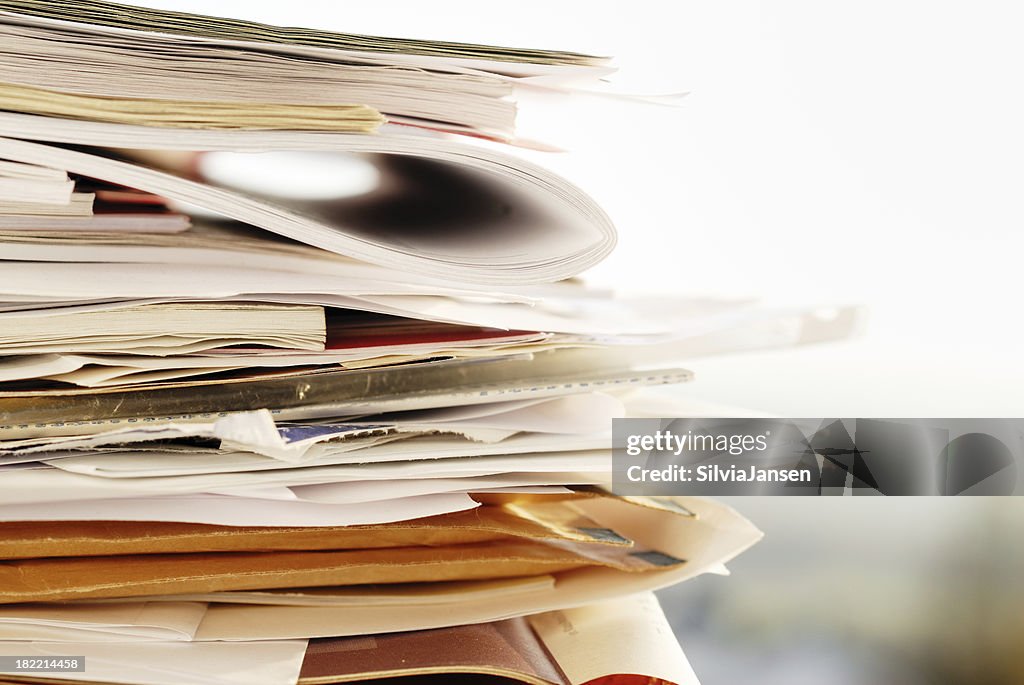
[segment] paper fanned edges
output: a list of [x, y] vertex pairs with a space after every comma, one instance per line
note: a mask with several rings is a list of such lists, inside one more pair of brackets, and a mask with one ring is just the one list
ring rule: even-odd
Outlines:
[[314, 104], [188, 100], [116, 97], [77, 94], [0, 82], [0, 108], [9, 111], [103, 122], [177, 128], [329, 131], [351, 133], [372, 133], [384, 122], [384, 117], [376, 110], [368, 106], [355, 104]]
[[328, 104], [362, 103], [404, 124], [509, 141], [513, 138], [516, 110], [512, 97], [515, 82], [562, 90], [575, 88], [580, 80], [594, 81], [613, 71], [603, 58], [568, 52], [375, 37], [263, 25], [242, 21], [95, 2], [52, 3], [16, 1], [0, 3], [0, 60], [5, 81], [77, 94], [184, 101], [198, 98], [232, 102]]
[[59, 20], [158, 33], [228, 40], [242, 40], [277, 44], [313, 46], [345, 50], [443, 57], [470, 57], [482, 59], [529, 62], [543, 64], [594, 65], [605, 63], [606, 58], [572, 52], [503, 47], [441, 41], [394, 38], [341, 33], [305, 28], [282, 27], [235, 19], [177, 12], [89, 0], [54, 3], [37, 0], [3, 0], [0, 9]]

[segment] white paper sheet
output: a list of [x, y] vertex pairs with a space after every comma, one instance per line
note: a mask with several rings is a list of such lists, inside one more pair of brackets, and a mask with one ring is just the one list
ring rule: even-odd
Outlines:
[[42, 640], [109, 641], [115, 637], [119, 640], [146, 641], [191, 641], [207, 609], [204, 602], [178, 601], [163, 602], [125, 601], [104, 605], [46, 604], [18, 606], [0, 605], [0, 640]]
[[66, 373], [81, 367], [76, 360], [63, 357], [57, 354], [48, 354], [44, 355], [31, 355], [0, 358], [0, 382], [4, 382], [42, 377], [48, 375]]
[[168, 521], [230, 526], [287, 526], [306, 527], [380, 524], [460, 511], [477, 507], [478, 503], [464, 493], [456, 492], [398, 498], [372, 502], [349, 504], [326, 503], [307, 501], [241, 497], [228, 495], [202, 494], [160, 497], [58, 501], [41, 504], [0, 504], [0, 521], [73, 521], [96, 520], [125, 521]]
[[[471, 442], [457, 437], [445, 436], [381, 442], [354, 451], [343, 443], [317, 445], [312, 448], [309, 460], [301, 464], [302, 468], [371, 464], [382, 464], [415, 460], [433, 460], [506, 455], [553, 454], [607, 448], [611, 443], [610, 435], [573, 435], [517, 434], [497, 444]], [[296, 465], [250, 453], [237, 452], [221, 453], [185, 453], [155, 450], [84, 454], [71, 452], [29, 456], [22, 459], [44, 459], [45, 463], [67, 472], [109, 478], [165, 477], [275, 471], [295, 469]], [[436, 468], [445, 468], [440, 462]], [[0, 494], [4, 486], [0, 482]]]
[[[545, 486], [602, 484], [611, 482], [608, 474], [562, 473], [558, 472], [547, 474], [504, 474], [496, 476], [469, 478], [441, 478], [342, 483], [333, 483], [299, 486], [288, 489], [300, 500], [312, 502], [337, 503], [350, 503], [379, 501], [396, 497], [406, 497], [447, 492], [483, 492], [495, 490], [504, 490], [521, 492], [530, 490], [530, 486]], [[248, 491], [239, 491], [244, 494], [251, 495]]]
[[[296, 685], [307, 646], [307, 640], [285, 640], [280, 641], [183, 643], [95, 642], [0, 642], [0, 653], [21, 655], [37, 658], [55, 658], [63, 656], [85, 656], [85, 672], [68, 674], [73, 678], [105, 683], [120, 683], [129, 685]], [[49, 678], [58, 674], [39, 674]]]
[[486, 428], [538, 433], [565, 434], [586, 434], [603, 433], [608, 430], [613, 418], [622, 418], [625, 414], [625, 408], [620, 398], [604, 393], [583, 393], [575, 395], [531, 401], [498, 403], [484, 407], [459, 407], [411, 412], [398, 420], [413, 425], [432, 425], [456, 431], [471, 428]]
[[593, 477], [611, 473], [611, 454], [607, 449], [543, 455], [531, 454], [507, 456], [477, 457], [431, 461], [397, 462], [347, 466], [311, 467], [285, 470], [170, 477], [108, 479], [71, 473], [58, 469], [26, 469], [7, 472], [0, 483], [0, 519], [12, 520], [13, 507], [29, 504], [61, 503], [70, 506], [72, 502], [196, 494], [272, 486], [286, 487], [327, 483], [379, 483], [373, 487], [386, 492], [387, 483], [394, 480], [468, 478], [507, 474], [582, 473]]

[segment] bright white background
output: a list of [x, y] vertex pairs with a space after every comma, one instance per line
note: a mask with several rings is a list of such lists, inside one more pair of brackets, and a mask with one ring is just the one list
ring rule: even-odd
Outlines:
[[699, 380], [687, 392], [714, 400], [789, 415], [902, 416], [1024, 415], [1024, 367], [1017, 353], [1024, 328], [1019, 308], [1024, 219], [1020, 192], [1024, 175], [1024, 99], [1020, 88], [1024, 51], [1020, 11], [1015, 3], [855, 2], [523, 2], [499, 4], [466, 1], [312, 2], [209, 2], [158, 0], [140, 4], [356, 32], [590, 51], [615, 56], [621, 69], [614, 81], [631, 92], [691, 92], [676, 108], [628, 105], [591, 97], [564, 98], [547, 105], [523, 106], [521, 132], [568, 148], [570, 153], [540, 158], [580, 183], [610, 211], [621, 232], [617, 253], [590, 274], [591, 281], [637, 291], [753, 295], [775, 302], [860, 303], [871, 311], [865, 337], [842, 345], [693, 362]]

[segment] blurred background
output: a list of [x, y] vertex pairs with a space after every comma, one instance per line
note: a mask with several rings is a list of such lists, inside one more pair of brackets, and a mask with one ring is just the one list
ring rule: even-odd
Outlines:
[[[1020, 263], [1024, 248], [1024, 95], [1019, 85], [1024, 56], [1024, 6], [1009, 2], [956, 3], [865, 0], [857, 3], [737, 0], [729, 3], [575, 0], [486, 4], [464, 0], [377, 3], [137, 0], [138, 4], [363, 33], [556, 48], [614, 55], [621, 71], [611, 79], [621, 91], [641, 94], [690, 93], [671, 108], [592, 96], [524, 97], [520, 134], [566, 148], [567, 153], [522, 153], [574, 179], [606, 207], [620, 229], [620, 246], [587, 280], [624, 291], [763, 298], [768, 303], [861, 304], [870, 315], [862, 336], [839, 344], [691, 360], [697, 379], [681, 395], [787, 416], [1024, 416]], [[732, 563], [732, 578], [702, 577], [663, 594], [670, 617], [704, 685], [849, 685], [870, 683], [1020, 685], [1024, 678], [1024, 508], [1019, 498], [843, 498], [738, 498], [730, 503], [766, 531], [766, 539]]]
[[703, 685], [751, 683], [762, 685], [876, 685], [881, 682], [908, 685], [1017, 685], [1024, 682], [1024, 502], [1020, 498], [736, 497], [728, 502], [758, 525], [767, 537], [729, 565], [731, 577], [704, 576], [661, 592], [662, 603]]

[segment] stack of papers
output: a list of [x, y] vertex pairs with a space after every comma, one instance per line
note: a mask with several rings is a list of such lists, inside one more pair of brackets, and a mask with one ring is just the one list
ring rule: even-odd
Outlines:
[[170, 210], [164, 199], [152, 194], [94, 182], [84, 184], [70, 178], [66, 171], [40, 166], [0, 160], [0, 234], [16, 236], [21, 232], [34, 233], [120, 232], [173, 233], [184, 231], [191, 226], [187, 215]]
[[[89, 640], [59, 643], [0, 641], [0, 651], [14, 650], [28, 658], [45, 659], [72, 652], [84, 658], [91, 678], [66, 677], [60, 683], [126, 682], [125, 673], [134, 674], [131, 681], [151, 685], [178, 685], [189, 682], [247, 685], [272, 685], [286, 681], [309, 685], [328, 683], [373, 682], [386, 678], [423, 679], [432, 682], [519, 682], [534, 685], [577, 685], [609, 681], [621, 673], [638, 674], [651, 682], [696, 683], [696, 677], [680, 651], [654, 595], [646, 593], [619, 600], [605, 601], [583, 607], [494, 622], [372, 636], [252, 642], [196, 642]], [[4, 676], [4, 683], [38, 683], [38, 677]], [[637, 649], [620, 649], [625, 635]]]
[[0, 471], [0, 653], [30, 657], [85, 656], [84, 671], [10, 674], [3, 682], [248, 683], [345, 682], [406, 675], [468, 674], [570, 685], [625, 673], [679, 684], [696, 682], [650, 591], [713, 571], [759, 539], [758, 529], [719, 502], [689, 498], [621, 498], [610, 494], [612, 418], [685, 414], [689, 408], [651, 403], [649, 388], [691, 380], [676, 358], [829, 339], [849, 331], [848, 315], [824, 323], [803, 310], [764, 309], [744, 300], [624, 299], [589, 289], [574, 277], [612, 250], [616, 234], [606, 215], [583, 191], [547, 170], [473, 138], [514, 141], [514, 95], [519, 88], [565, 89], [607, 73], [604, 59], [579, 54], [335, 34], [92, 2], [0, 1]]
[[[548, 89], [567, 88], [569, 84], [595, 80], [609, 73], [606, 59], [576, 53], [340, 34], [310, 29], [289, 28], [85, 0], [55, 4], [41, 0], [4, 0], [0, 5], [4, 18], [0, 34], [3, 81], [22, 87], [10, 110], [124, 123], [139, 121], [152, 125], [275, 128], [309, 130], [356, 130], [376, 124], [376, 112], [407, 125], [466, 132], [493, 137], [512, 136], [516, 104], [510, 97], [518, 86]], [[341, 123], [345, 118], [357, 123], [347, 128]]]

